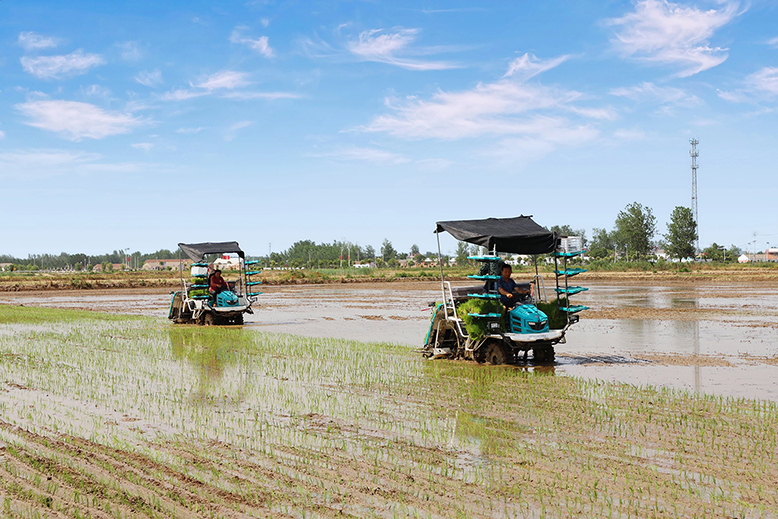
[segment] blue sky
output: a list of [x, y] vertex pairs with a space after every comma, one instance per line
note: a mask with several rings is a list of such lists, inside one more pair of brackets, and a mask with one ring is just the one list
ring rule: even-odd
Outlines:
[[[434, 221], [532, 214], [539, 224], [611, 229], [618, 212], [635, 201], [653, 209], [661, 233], [674, 206], [691, 204], [690, 137], [699, 139], [698, 187], [701, 246], [715, 242], [748, 247], [755, 237], [757, 250], [778, 242], [778, 2], [550, 2], [366, 2], [34, 1], [0, 1], [0, 254], [79, 252], [96, 254], [117, 249], [150, 251], [184, 242], [238, 240], [251, 255], [284, 249], [297, 240], [346, 240], [378, 248], [386, 237], [402, 252], [416, 242], [422, 250], [435, 250]], [[454, 241], [446, 237], [443, 250], [454, 250]]]

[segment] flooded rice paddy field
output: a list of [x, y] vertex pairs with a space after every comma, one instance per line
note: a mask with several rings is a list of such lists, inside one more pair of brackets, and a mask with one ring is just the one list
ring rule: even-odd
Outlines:
[[[576, 296], [576, 302], [590, 307], [568, 334], [567, 343], [556, 346], [557, 361], [553, 367], [555, 372], [588, 378], [667, 387], [726, 396], [778, 400], [778, 284], [671, 284], [664, 286], [645, 286], [584, 283], [591, 290]], [[427, 329], [429, 316], [428, 302], [441, 299], [439, 282], [396, 282], [371, 285], [274, 286], [266, 288], [254, 315], [246, 316], [246, 328], [313, 337], [328, 337], [370, 342], [386, 342], [414, 348], [420, 347]], [[48, 292], [18, 295], [1, 294], [0, 303], [94, 310], [166, 317], [170, 297], [168, 291], [99, 291]]]
[[260, 306], [244, 327], [173, 326], [164, 319], [170, 296], [165, 292], [96, 292], [0, 295], [0, 517], [776, 517], [778, 513], [778, 398], [774, 380], [778, 371], [778, 300], [775, 287], [672, 286], [656, 287], [597, 285], [576, 300], [593, 308], [570, 333], [553, 366], [494, 367], [463, 362], [422, 360], [413, 350], [421, 344], [429, 315], [426, 303], [440, 298], [433, 283], [394, 283], [378, 286], [269, 287]]

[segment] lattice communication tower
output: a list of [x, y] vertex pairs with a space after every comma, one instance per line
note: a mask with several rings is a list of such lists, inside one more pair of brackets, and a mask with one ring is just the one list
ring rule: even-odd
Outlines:
[[697, 150], [698, 140], [694, 138], [690, 139], [691, 148], [690, 152], [691, 160], [692, 184], [691, 209], [697, 228], [697, 238], [695, 241], [695, 253], [699, 252], [699, 229], [698, 208], [697, 185], [697, 170], [698, 166], [697, 161], [699, 154]]

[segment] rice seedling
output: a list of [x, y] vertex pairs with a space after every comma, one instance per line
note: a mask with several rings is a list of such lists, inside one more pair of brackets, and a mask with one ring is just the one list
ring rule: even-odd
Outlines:
[[775, 460], [778, 407], [772, 402], [725, 398], [555, 376], [553, 372], [423, 360], [402, 346], [267, 334], [240, 328], [173, 327], [160, 320], [72, 311], [3, 307], [0, 312], [0, 492], [6, 516], [31, 517], [57, 513], [68, 516], [167, 517], [202, 515], [290, 516], [549, 517], [580, 515], [612, 517], [771, 516], [778, 507], [778, 467]]

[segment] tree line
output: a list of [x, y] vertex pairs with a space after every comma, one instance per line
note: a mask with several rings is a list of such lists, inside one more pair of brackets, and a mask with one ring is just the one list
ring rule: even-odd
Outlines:
[[[613, 228], [609, 231], [604, 228], [594, 228], [590, 241], [583, 229], [574, 229], [568, 225], [555, 225], [548, 229], [564, 236], [580, 236], [591, 258], [639, 260], [652, 258], [656, 248], [663, 248], [670, 257], [680, 259], [696, 257], [697, 226], [690, 208], [678, 206], [671, 213], [666, 233], [658, 233], [655, 217], [651, 208], [634, 201], [617, 214]], [[398, 252], [388, 239], [384, 240], [378, 251], [371, 245], [362, 246], [353, 242], [336, 240], [330, 243], [317, 243], [311, 240], [299, 240], [286, 250], [263, 256], [249, 256], [269, 267], [310, 268], [342, 268], [358, 263], [370, 263], [380, 267], [385, 266], [396, 267], [401, 259], [412, 265], [438, 258], [436, 252], [421, 253], [417, 244], [412, 245], [408, 253]], [[141, 268], [147, 259], [171, 259], [187, 257], [179, 250], [161, 249], [147, 254], [118, 250], [103, 255], [69, 254], [64, 252], [58, 255], [48, 254], [30, 255], [24, 259], [0, 254], [0, 263], [12, 264], [18, 270], [90, 270], [96, 265], [126, 264], [129, 269]], [[734, 245], [726, 248], [715, 242], [701, 252], [706, 259], [735, 261], [742, 251]], [[458, 265], [468, 263], [467, 257], [479, 254], [479, 247], [459, 241], [454, 254]]]
[[125, 250], [115, 250], [111, 253], [96, 255], [89, 255], [82, 253], [71, 254], [63, 252], [58, 255], [50, 254], [31, 254], [26, 258], [19, 258], [9, 255], [0, 255], [0, 263], [11, 264], [17, 270], [73, 270], [77, 271], [90, 270], [96, 265], [107, 266], [105, 265], [123, 264], [130, 268], [141, 268], [147, 259], [173, 259], [186, 256], [178, 248], [174, 251], [163, 249], [145, 254], [138, 251], [132, 252]]

